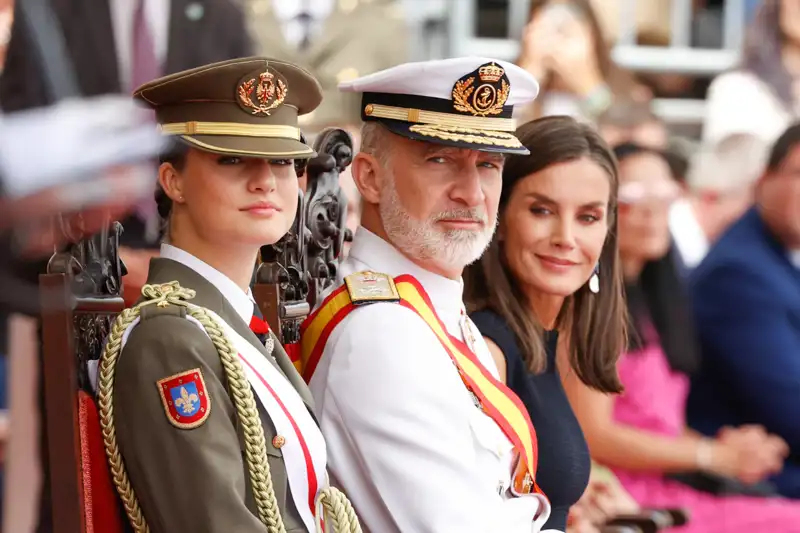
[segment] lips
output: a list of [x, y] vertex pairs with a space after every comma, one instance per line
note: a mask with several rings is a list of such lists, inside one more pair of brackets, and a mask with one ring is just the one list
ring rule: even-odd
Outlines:
[[450, 218], [446, 219], [441, 219], [437, 221], [440, 223], [456, 227], [471, 228], [476, 227], [480, 227], [484, 225], [484, 221], [477, 219], [469, 219]]
[[568, 270], [577, 265], [579, 263], [565, 259], [552, 256], [542, 255], [538, 254], [536, 255], [543, 267], [547, 268], [549, 270], [557, 272], [563, 272]]
[[271, 202], [265, 201], [257, 202], [246, 207], [241, 210], [243, 211], [255, 214], [271, 214], [282, 210], [275, 204]]

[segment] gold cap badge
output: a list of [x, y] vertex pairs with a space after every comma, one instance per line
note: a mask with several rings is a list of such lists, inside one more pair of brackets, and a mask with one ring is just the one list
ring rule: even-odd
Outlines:
[[244, 110], [255, 115], [270, 115], [270, 111], [275, 109], [283, 103], [288, 92], [288, 86], [285, 78], [276, 71], [267, 66], [264, 70], [246, 75], [239, 83], [237, 89], [237, 101]]
[[460, 78], [455, 84], [452, 91], [453, 106], [455, 110], [475, 116], [497, 115], [503, 113], [503, 107], [508, 99], [510, 91], [510, 84], [503, 68], [494, 63], [488, 63], [481, 66], [476, 70]]

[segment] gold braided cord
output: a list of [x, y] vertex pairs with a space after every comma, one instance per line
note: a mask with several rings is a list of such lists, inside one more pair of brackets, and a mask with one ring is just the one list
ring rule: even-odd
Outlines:
[[[195, 295], [195, 291], [180, 287], [177, 281], [161, 285], [145, 285], [142, 290], [145, 300], [137, 306], [123, 310], [114, 322], [100, 361], [97, 399], [105, 450], [114, 483], [135, 533], [146, 533], [150, 531], [130, 482], [117, 442], [114, 418], [113, 392], [116, 364], [121, 352], [123, 335], [139, 316], [143, 307], [154, 304], [160, 307], [175, 305], [187, 308], [187, 314], [201, 323], [218, 352], [227, 378], [229, 393], [235, 405], [237, 416], [244, 429], [246, 460], [259, 518], [267, 527], [269, 533], [286, 533], [275, 494], [266, 452], [266, 442], [255, 399], [234, 346], [214, 317], [205, 309], [188, 303]], [[361, 527], [351, 504], [344, 494], [334, 487], [326, 487], [317, 495], [316, 533], [322, 533], [321, 517], [323, 510], [330, 525], [326, 530], [332, 533], [361, 533]]]
[[485, 130], [480, 130], [469, 128], [415, 124], [409, 127], [409, 131], [422, 135], [452, 141], [497, 146], [512, 148], [521, 148], [522, 144], [515, 136], [504, 132]]
[[194, 298], [194, 290], [181, 288], [176, 281], [163, 285], [146, 285], [142, 290], [145, 301], [134, 307], [123, 311], [115, 321], [101, 358], [99, 369], [98, 402], [105, 449], [113, 480], [122, 501], [131, 524], [136, 533], [149, 533], [149, 529], [131, 484], [118, 446], [114, 421], [113, 390], [116, 364], [120, 354], [123, 334], [139, 315], [143, 307], [154, 304], [158, 306], [178, 305], [188, 308], [188, 314], [200, 322], [210, 337], [220, 356], [227, 378], [229, 391], [234, 403], [238, 417], [244, 429], [246, 458], [249, 473], [259, 517], [270, 533], [285, 533], [286, 529], [280, 515], [267, 459], [265, 437], [252, 391], [239, 361], [237, 351], [215, 320], [202, 308], [190, 305], [183, 300]]
[[[328, 530], [338, 533], [362, 533], [359, 521], [351, 503], [343, 493], [334, 487], [329, 486], [324, 489], [322, 489], [317, 497], [316, 504], [318, 511], [321, 506], [327, 520]], [[321, 521], [323, 511], [319, 511], [316, 514], [316, 527], [317, 533], [321, 533], [323, 529]]]

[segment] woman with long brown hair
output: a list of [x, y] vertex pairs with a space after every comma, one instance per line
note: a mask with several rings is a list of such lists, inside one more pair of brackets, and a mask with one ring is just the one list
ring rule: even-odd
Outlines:
[[567, 395], [582, 428], [594, 459], [612, 469], [626, 490], [642, 505], [663, 508], [686, 508], [692, 517], [691, 524], [681, 529], [683, 533], [800, 532], [800, 505], [794, 500], [719, 495], [699, 491], [670, 478], [671, 473], [701, 474], [701, 483], [710, 485], [735, 479], [747, 485], [762, 481], [781, 469], [788, 450], [785, 442], [760, 427], [751, 425], [724, 428], [714, 437], [706, 437], [687, 428], [684, 415], [690, 377], [702, 362], [683, 285], [676, 270], [669, 228], [669, 208], [679, 193], [662, 152], [640, 146], [627, 144], [615, 147], [620, 176], [619, 250], [624, 279], [630, 329], [629, 342], [616, 367], [626, 394], [613, 397], [588, 388], [571, 375], [564, 383]]
[[471, 317], [487, 341], [497, 363], [500, 375], [523, 401], [536, 428], [539, 444], [538, 483], [551, 500], [552, 514], [545, 527], [565, 530], [569, 508], [581, 497], [587, 485], [591, 466], [587, 445], [560, 381], [573, 372], [586, 386], [608, 394], [622, 390], [614, 365], [625, 346], [625, 309], [617, 250], [616, 226], [617, 168], [611, 152], [594, 128], [567, 117], [557, 116], [536, 120], [519, 128], [516, 135], [532, 155], [509, 157], [504, 168], [497, 234], [481, 260], [469, 267], [465, 275], [466, 300], [472, 313]]

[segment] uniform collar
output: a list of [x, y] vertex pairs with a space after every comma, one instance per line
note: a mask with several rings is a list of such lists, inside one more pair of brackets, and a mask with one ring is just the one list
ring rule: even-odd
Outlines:
[[173, 260], [193, 270], [217, 288], [222, 295], [226, 298], [236, 312], [246, 324], [249, 324], [254, 312], [254, 300], [250, 291], [245, 292], [234, 282], [228, 277], [190, 253], [171, 245], [165, 243], [161, 245], [160, 254], [162, 258]]
[[421, 268], [401, 253], [391, 244], [363, 227], [359, 226], [356, 231], [349, 253], [349, 257], [368, 266], [374, 271], [387, 274], [394, 277], [404, 274], [410, 274], [420, 282], [429, 296], [438, 312], [445, 312], [450, 311], [460, 313], [463, 309], [463, 282], [461, 278], [457, 280], [450, 279]]

